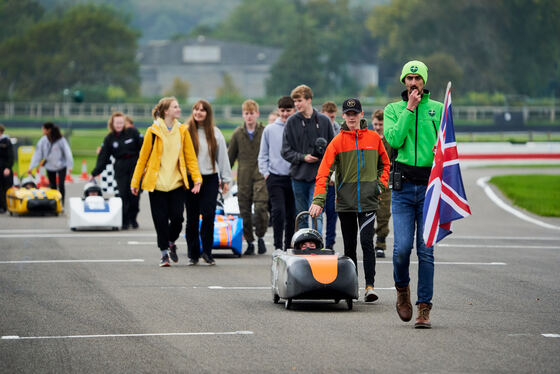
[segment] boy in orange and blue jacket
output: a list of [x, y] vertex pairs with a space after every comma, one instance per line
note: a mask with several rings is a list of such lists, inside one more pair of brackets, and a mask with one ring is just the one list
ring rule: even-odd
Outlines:
[[372, 302], [378, 299], [374, 291], [375, 265], [376, 265], [373, 241], [374, 233], [374, 222], [379, 201], [379, 196], [387, 187], [389, 172], [390, 162], [381, 139], [377, 133], [367, 128], [367, 121], [362, 118], [364, 114], [359, 99], [352, 98], [344, 101], [343, 106], [343, 115], [344, 122], [341, 126], [341, 131], [331, 142], [327, 148], [317, 174], [313, 202], [309, 210], [312, 217], [320, 214], [325, 202], [327, 187], [332, 172], [335, 172], [336, 208], [340, 219], [345, 251], [344, 254], [352, 259], [357, 264], [356, 248], [357, 242], [358, 224], [364, 259], [363, 263], [366, 288], [364, 298], [366, 302]]

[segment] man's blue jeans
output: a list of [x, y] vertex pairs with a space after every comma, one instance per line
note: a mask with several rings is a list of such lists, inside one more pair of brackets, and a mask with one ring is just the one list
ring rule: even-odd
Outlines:
[[[295, 201], [296, 215], [303, 211], [308, 211], [310, 206], [312, 202], [315, 184], [315, 182], [309, 182], [296, 180], [292, 179], [292, 185], [294, 196]], [[300, 219], [297, 223], [298, 228], [304, 228], [309, 227], [308, 221], [308, 217], [305, 219]], [[322, 232], [322, 223], [323, 225], [322, 215], [317, 217], [317, 231]]]
[[426, 247], [422, 237], [423, 229], [423, 207], [426, 189], [426, 185], [417, 185], [407, 182], [403, 182], [401, 191], [392, 190], [392, 207], [394, 240], [393, 261], [393, 274], [396, 287], [406, 287], [410, 281], [409, 273], [410, 257], [414, 241], [414, 237], [416, 233], [416, 244], [418, 260], [418, 283], [417, 292], [418, 298], [417, 303], [426, 303], [431, 304], [433, 294], [434, 262], [433, 247]]

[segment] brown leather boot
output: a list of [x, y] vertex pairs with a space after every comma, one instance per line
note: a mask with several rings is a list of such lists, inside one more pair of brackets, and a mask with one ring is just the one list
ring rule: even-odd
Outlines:
[[428, 329], [431, 328], [431, 323], [429, 318], [429, 314], [432, 307], [432, 305], [431, 304], [423, 303], [419, 303], [418, 306], [418, 315], [416, 319], [415, 326], [415, 328], [424, 328]]
[[412, 319], [412, 306], [410, 298], [410, 290], [409, 285], [405, 287], [395, 287], [397, 291], [397, 296], [396, 309], [399, 316], [401, 320], [407, 322]]

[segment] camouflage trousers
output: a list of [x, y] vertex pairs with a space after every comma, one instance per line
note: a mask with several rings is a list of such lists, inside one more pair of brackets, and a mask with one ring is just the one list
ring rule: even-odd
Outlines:
[[391, 190], [387, 190], [380, 195], [379, 206], [377, 212], [376, 229], [375, 227], [376, 242], [375, 247], [380, 248], [384, 250], [386, 249], [386, 238], [389, 233], [389, 222], [391, 215]]
[[269, 219], [268, 210], [268, 193], [264, 179], [264, 178], [251, 184], [238, 184], [238, 202], [241, 216], [243, 220], [243, 235], [245, 240], [249, 243], [254, 242], [253, 227], [255, 227], [255, 233], [258, 238], [263, 237], [266, 233], [268, 226]]

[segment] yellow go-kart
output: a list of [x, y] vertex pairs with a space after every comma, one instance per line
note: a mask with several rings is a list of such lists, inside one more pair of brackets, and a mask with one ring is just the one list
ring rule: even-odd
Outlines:
[[46, 214], [52, 214], [57, 215], [62, 212], [61, 193], [57, 190], [49, 188], [38, 188], [31, 177], [27, 177], [22, 180], [21, 187], [13, 186], [7, 190], [6, 195], [7, 205], [10, 215]]

